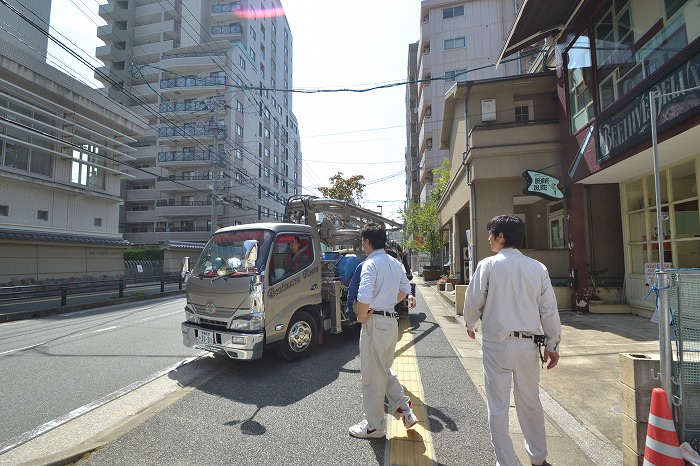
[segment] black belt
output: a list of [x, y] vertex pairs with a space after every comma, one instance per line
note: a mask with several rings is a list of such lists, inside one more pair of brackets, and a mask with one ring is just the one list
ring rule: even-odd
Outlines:
[[527, 335], [522, 332], [516, 331], [514, 331], [510, 333], [510, 336], [516, 338], [522, 338], [531, 339], [534, 337], [533, 336], [529, 334]]
[[372, 309], [369, 310], [373, 312], [373, 315], [379, 315], [396, 318], [398, 314], [396, 312], [388, 311], [380, 311]]

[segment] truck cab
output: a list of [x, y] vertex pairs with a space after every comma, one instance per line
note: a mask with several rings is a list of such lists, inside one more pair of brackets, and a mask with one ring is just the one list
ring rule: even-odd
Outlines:
[[[187, 292], [186, 321], [182, 323], [183, 343], [189, 347], [197, 347], [238, 359], [260, 359], [265, 345], [276, 344], [285, 359], [294, 359], [315, 345], [320, 322], [321, 296], [321, 256], [318, 235], [307, 225], [270, 223], [266, 224], [251, 224], [220, 229], [209, 240], [187, 277], [186, 288]], [[297, 253], [305, 256], [296, 260], [297, 267], [292, 266], [291, 243], [299, 240], [303, 249]]]

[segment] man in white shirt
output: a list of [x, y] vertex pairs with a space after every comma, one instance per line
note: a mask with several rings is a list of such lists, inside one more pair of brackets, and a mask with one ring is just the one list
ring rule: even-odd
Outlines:
[[384, 410], [385, 395], [393, 413], [403, 418], [404, 425], [409, 428], [415, 425], [418, 421], [412, 409], [410, 398], [404, 394], [404, 390], [392, 368], [398, 336], [398, 328], [397, 315], [394, 309], [396, 303], [404, 299], [412, 290], [401, 262], [385, 253], [386, 233], [384, 228], [376, 224], [367, 224], [361, 230], [362, 247], [367, 256], [362, 266], [360, 281], [357, 297], [357, 320], [362, 324], [360, 338], [360, 356], [363, 403], [365, 419], [349, 428], [349, 435], [359, 438], [383, 438], [386, 433]]
[[552, 466], [546, 461], [547, 451], [543, 409], [539, 397], [539, 352], [533, 336], [544, 332], [547, 338], [543, 358], [548, 370], [554, 368], [559, 360], [559, 344], [561, 337], [561, 325], [555, 298], [547, 268], [539, 262], [522, 254], [517, 248], [524, 238], [525, 223], [514, 215], [500, 215], [492, 219], [487, 226], [491, 251], [497, 253], [479, 262], [465, 294], [464, 313], [468, 335], [474, 339], [478, 321], [481, 320], [484, 377], [488, 408], [489, 426], [496, 457], [496, 466], [518, 466], [519, 464], [509, 433], [509, 404], [512, 379], [514, 383], [514, 396], [516, 412], [525, 440], [525, 448], [533, 465]]

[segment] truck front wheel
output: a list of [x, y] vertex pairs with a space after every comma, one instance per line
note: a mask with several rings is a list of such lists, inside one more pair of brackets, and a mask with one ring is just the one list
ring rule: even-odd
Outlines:
[[308, 312], [300, 311], [293, 316], [289, 323], [285, 338], [279, 345], [277, 349], [281, 358], [287, 361], [296, 361], [306, 356], [313, 348], [316, 345], [318, 326], [316, 321]]

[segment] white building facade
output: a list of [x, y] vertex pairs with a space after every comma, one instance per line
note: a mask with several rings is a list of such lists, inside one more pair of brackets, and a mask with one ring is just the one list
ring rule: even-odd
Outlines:
[[108, 24], [98, 29], [98, 35], [107, 45], [98, 49], [96, 55], [105, 65], [96, 74], [108, 90], [108, 94], [148, 120], [150, 129], [136, 142], [136, 161], [128, 172], [135, 177], [123, 183], [122, 195], [125, 200], [121, 222], [126, 238], [135, 243], [156, 243], [166, 241], [205, 241], [215, 227], [262, 221], [281, 221], [286, 198], [302, 192], [302, 164], [297, 120], [292, 111], [292, 79], [293, 39], [279, 0], [249, 1], [190, 0], [179, 2], [143, 0], [121, 1], [111, 0], [100, 7], [99, 14]]
[[[83, 280], [90, 278], [115, 277], [124, 274], [123, 250], [128, 244], [119, 231], [120, 183], [127, 175], [124, 164], [134, 159], [132, 145], [146, 130], [146, 121], [98, 92], [46, 64], [46, 35], [42, 38], [34, 33], [36, 29], [11, 10], [3, 7], [0, 36], [0, 284], [12, 285], [41, 283], [50, 280], [72, 278]], [[51, 2], [37, 2], [31, 6], [37, 14], [34, 18], [45, 18], [47, 27]]]
[[471, 0], [467, 1], [423, 0], [421, 4], [421, 30], [419, 42], [409, 45], [409, 55], [408, 68], [408, 82], [406, 98], [407, 126], [406, 169], [407, 200], [417, 202], [425, 202], [432, 188], [433, 172], [450, 155], [440, 148], [441, 133], [445, 94], [456, 81], [469, 81], [515, 75], [526, 71], [526, 59], [516, 59], [500, 64], [496, 69], [495, 64], [514, 19], [521, 0]]

